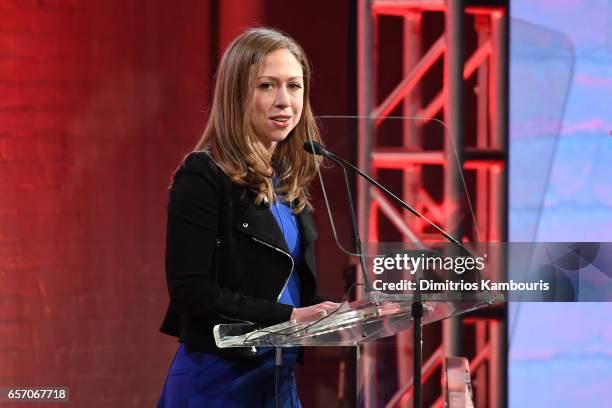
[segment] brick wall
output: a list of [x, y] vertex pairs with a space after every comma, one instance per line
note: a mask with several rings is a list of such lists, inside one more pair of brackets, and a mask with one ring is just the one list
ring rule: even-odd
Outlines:
[[163, 253], [168, 176], [181, 157], [196, 142], [204, 123], [210, 76], [208, 3], [196, 0], [176, 2], [11, 0], [0, 2], [0, 234], [0, 385], [71, 386], [73, 406], [98, 407], [154, 406], [176, 343], [157, 331], [167, 300], [163, 272]]

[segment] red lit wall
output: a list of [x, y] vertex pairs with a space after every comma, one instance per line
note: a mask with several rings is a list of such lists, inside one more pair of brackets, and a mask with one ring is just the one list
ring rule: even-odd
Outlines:
[[[261, 24], [277, 27], [290, 33], [304, 46], [314, 65], [313, 107], [317, 113], [353, 114], [354, 92], [349, 5], [318, 0], [298, 8], [279, 1], [166, 1], [0, 1], [0, 386], [69, 386], [74, 407], [146, 407], [155, 405], [177, 342], [157, 331], [167, 303], [163, 264], [167, 194], [170, 175], [184, 154], [196, 144], [205, 122], [213, 71], [224, 46], [246, 27]], [[302, 400], [307, 407], [337, 398], [338, 354], [320, 356], [310, 349], [311, 357], [299, 377]], [[319, 264], [323, 293], [340, 298], [343, 285], [342, 270], [349, 261], [330, 252], [332, 246], [323, 208], [316, 201], [319, 232]], [[304, 378], [318, 372], [323, 388], [314, 389]]]
[[162, 270], [167, 192], [170, 171], [195, 142], [202, 129], [210, 75], [208, 4], [197, 0], [174, 2], [135, 2], [117, 1], [2, 1], [0, 9], [0, 385], [71, 386], [73, 406], [100, 407], [154, 406], [175, 344], [157, 331], [167, 298]]

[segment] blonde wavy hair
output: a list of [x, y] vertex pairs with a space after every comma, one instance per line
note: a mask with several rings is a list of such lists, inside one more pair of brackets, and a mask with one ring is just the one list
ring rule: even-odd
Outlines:
[[[280, 182], [278, 193], [284, 200], [292, 205], [293, 211], [297, 214], [310, 205], [307, 187], [316, 174], [316, 169], [320, 159], [304, 151], [303, 144], [310, 139], [321, 143], [319, 130], [316, 124], [309, 100], [311, 73], [310, 64], [302, 48], [290, 36], [277, 30], [268, 28], [252, 28], [239, 35], [228, 47], [224, 53], [217, 69], [213, 101], [208, 121], [202, 137], [196, 147], [196, 151], [208, 151], [215, 162], [234, 183], [244, 186], [254, 193], [257, 205], [266, 201], [271, 203], [275, 198], [272, 177], [275, 173]], [[266, 153], [254, 132], [249, 119], [250, 108], [256, 83], [256, 77], [265, 55], [280, 49], [287, 49], [293, 54], [302, 67], [304, 79], [303, 107], [300, 120], [284, 141], [278, 143], [271, 159]]]

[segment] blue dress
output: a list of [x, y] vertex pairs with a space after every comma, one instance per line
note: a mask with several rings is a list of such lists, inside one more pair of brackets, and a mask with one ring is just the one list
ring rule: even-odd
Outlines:
[[[282, 348], [282, 366], [275, 367], [275, 351], [265, 347], [260, 350], [260, 360], [243, 362], [223, 358], [209, 353], [191, 352], [181, 343], [171, 365], [157, 408], [227, 408], [276, 407], [276, 377], [278, 372], [278, 407], [289, 408], [301, 408], [296, 385], [294, 368], [297, 358], [298, 348]], [[278, 202], [271, 206], [271, 211], [283, 233], [285, 240], [295, 262], [294, 268], [279, 300], [282, 303], [300, 307], [300, 291], [299, 270], [301, 257], [300, 248], [300, 235], [296, 217], [286, 203]]]

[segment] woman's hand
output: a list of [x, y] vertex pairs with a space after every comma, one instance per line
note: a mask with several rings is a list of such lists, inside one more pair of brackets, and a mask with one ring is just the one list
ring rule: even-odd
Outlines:
[[321, 303], [307, 307], [299, 308], [294, 308], [291, 315], [290, 319], [292, 320], [299, 319], [306, 316], [315, 314], [326, 311], [329, 313], [333, 311], [341, 305], [330, 301], [326, 301]]

